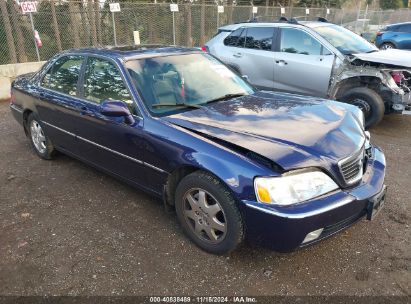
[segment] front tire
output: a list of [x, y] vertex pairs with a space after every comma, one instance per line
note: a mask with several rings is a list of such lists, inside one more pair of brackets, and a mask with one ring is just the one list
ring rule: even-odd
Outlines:
[[175, 206], [178, 219], [184, 231], [193, 242], [202, 249], [213, 254], [225, 254], [236, 249], [243, 240], [244, 236], [244, 226], [242, 218], [232, 194], [223, 183], [211, 174], [202, 171], [198, 171], [184, 177], [177, 187], [175, 197]]
[[345, 92], [338, 100], [347, 103], [354, 105], [358, 107], [363, 111], [365, 119], [365, 127], [368, 128], [377, 125], [383, 118], [385, 111], [385, 106], [383, 100], [380, 95], [373, 90], [369, 88], [365, 87], [356, 87]]
[[36, 113], [32, 113], [28, 116], [26, 128], [31, 145], [34, 150], [38, 156], [44, 159], [48, 160], [52, 159], [55, 154], [55, 150], [53, 145], [48, 137], [45, 132], [42, 124]]

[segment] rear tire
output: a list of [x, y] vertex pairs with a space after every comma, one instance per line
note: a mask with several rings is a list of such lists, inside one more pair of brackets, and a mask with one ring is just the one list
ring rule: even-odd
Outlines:
[[28, 117], [26, 127], [27, 133], [32, 147], [38, 156], [44, 159], [48, 160], [52, 159], [56, 151], [54, 147], [46, 133], [45, 133], [43, 125], [41, 121], [35, 113], [31, 113]]
[[244, 238], [244, 226], [243, 221], [234, 197], [227, 187], [218, 179], [212, 175], [203, 171], [197, 171], [188, 175], [181, 180], [177, 187], [175, 197], [175, 206], [178, 219], [184, 231], [187, 235], [197, 246], [206, 251], [215, 254], [225, 254], [232, 251], [237, 248]]
[[365, 127], [368, 128], [377, 125], [383, 118], [385, 111], [385, 106], [383, 100], [380, 95], [373, 90], [369, 88], [365, 87], [356, 87], [345, 92], [338, 100], [347, 103], [354, 105], [358, 107], [363, 111], [365, 119]]

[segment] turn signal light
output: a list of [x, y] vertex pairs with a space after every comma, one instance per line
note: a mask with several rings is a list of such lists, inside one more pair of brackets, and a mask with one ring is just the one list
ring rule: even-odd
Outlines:
[[203, 52], [209, 52], [209, 50], [207, 46], [202, 46], [201, 49]]
[[257, 186], [257, 191], [259, 199], [260, 202], [267, 203], [271, 203], [271, 198], [268, 190], [265, 188], [261, 186]]

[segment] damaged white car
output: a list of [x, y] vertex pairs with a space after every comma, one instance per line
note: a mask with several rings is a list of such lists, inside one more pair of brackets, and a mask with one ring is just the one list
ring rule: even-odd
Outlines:
[[323, 19], [319, 21], [303, 21], [299, 22], [294, 19], [290, 21], [283, 18], [280, 22], [266, 23], [248, 22], [221, 27], [218, 32], [203, 48], [220, 59], [242, 75], [247, 76], [249, 82], [261, 89], [284, 91], [338, 100], [356, 105], [361, 108], [364, 114], [366, 127], [376, 125], [383, 117], [384, 113], [401, 113], [411, 105], [411, 52], [398, 50], [389, 50], [381, 51], [360, 36], [338, 25], [332, 24]]

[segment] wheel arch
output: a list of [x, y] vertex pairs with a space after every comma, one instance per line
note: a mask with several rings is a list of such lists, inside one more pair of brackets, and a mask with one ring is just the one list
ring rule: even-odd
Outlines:
[[249, 185], [253, 185], [254, 176], [265, 175], [269, 174], [269, 169], [263, 169], [261, 166], [259, 171], [257, 166], [252, 166], [250, 162], [248, 167], [246, 163], [235, 161], [228, 163], [210, 155], [201, 155], [196, 158], [196, 164], [184, 164], [174, 169], [169, 175], [164, 186], [163, 197], [166, 206], [174, 206], [174, 197], [176, 189], [180, 181], [186, 176], [196, 171], [204, 171], [218, 179], [221, 183], [225, 185], [230, 192], [239, 200], [246, 199], [252, 199], [252, 196], [255, 195], [254, 190], [250, 190]]
[[398, 44], [393, 40], [389, 39], [388, 40], [384, 40], [379, 44], [378, 48], [379, 48], [384, 44], [390, 44], [394, 45], [395, 48], [398, 48]]
[[242, 73], [240, 67], [238, 65], [230, 63], [231, 64], [227, 64], [228, 67], [233, 71], [240, 76], [242, 76]]
[[180, 183], [183, 178], [197, 171], [202, 171], [207, 173], [213, 176], [226, 186], [229, 191], [236, 197], [235, 193], [232, 188], [233, 187], [226, 182], [220, 175], [216, 174], [210, 170], [203, 167], [196, 166], [190, 165], [185, 165], [178, 168], [171, 172], [171, 173], [167, 179], [164, 190], [165, 193], [163, 194], [166, 204], [170, 206], [174, 206], [175, 202], [174, 201], [175, 193], [179, 183]]
[[194, 166], [190, 165], [185, 165], [180, 167], [179, 167], [172, 171], [170, 175], [168, 176], [164, 189], [163, 193], [164, 203], [169, 206], [174, 206], [175, 202], [174, 201], [175, 192], [178, 185], [183, 178], [188, 175], [196, 171], [198, 171], [202, 169], [199, 167]]
[[384, 85], [382, 80], [379, 76], [365, 75], [359, 76], [353, 76], [345, 78], [339, 82], [334, 90], [333, 98], [337, 99], [341, 97], [347, 91], [354, 88], [359, 87], [363, 87], [365, 86], [376, 91], [377, 93], [381, 93], [381, 85]]
[[25, 109], [23, 112], [23, 128], [26, 135], [28, 135], [27, 122], [28, 124], [28, 118], [33, 111], [30, 109]]

